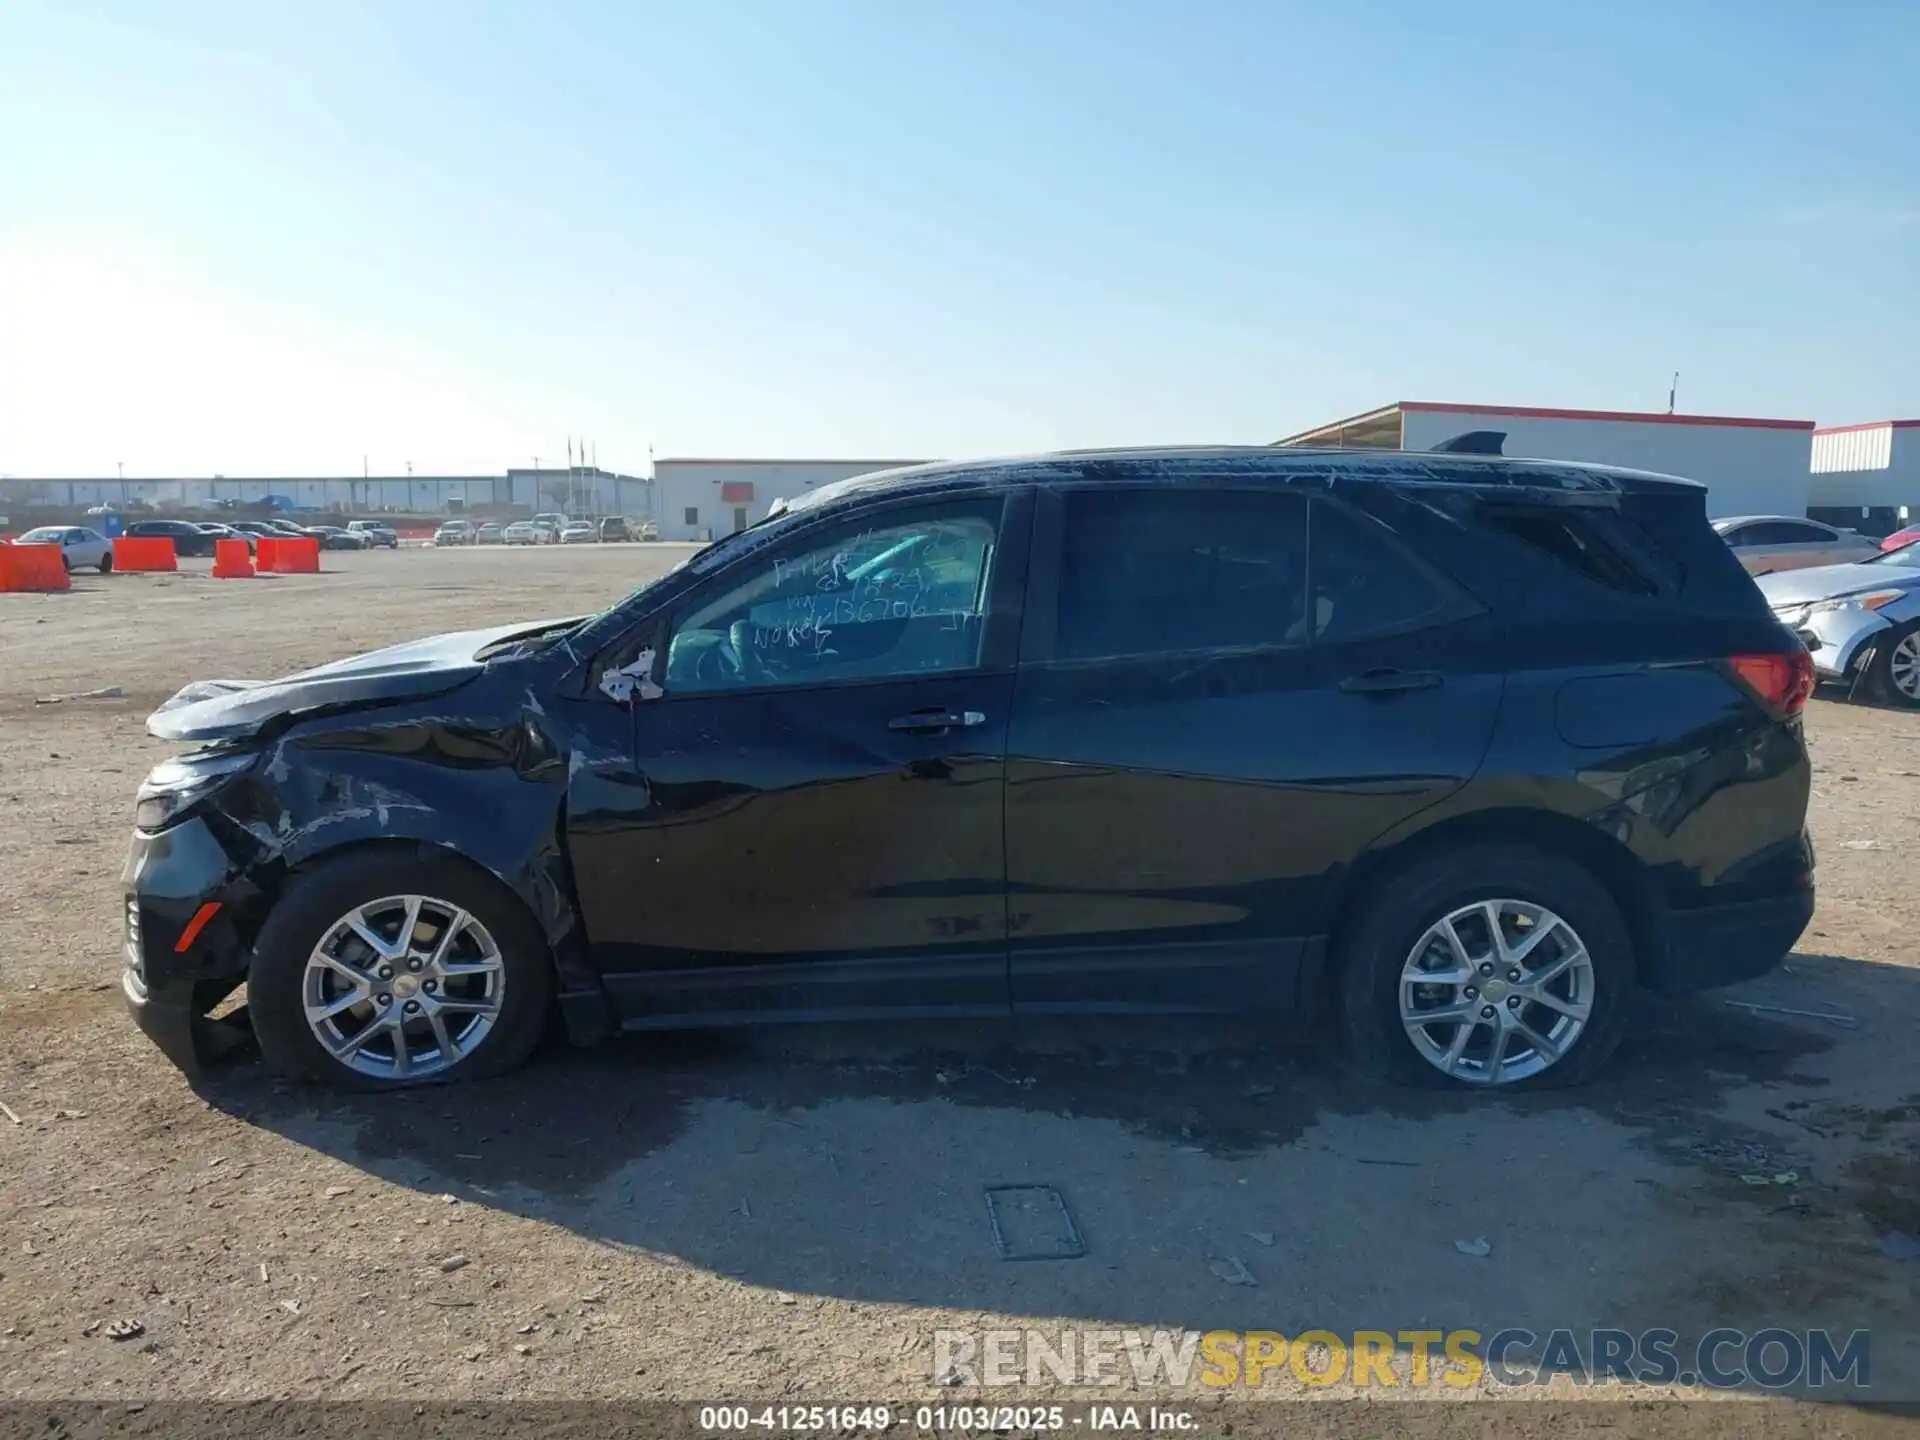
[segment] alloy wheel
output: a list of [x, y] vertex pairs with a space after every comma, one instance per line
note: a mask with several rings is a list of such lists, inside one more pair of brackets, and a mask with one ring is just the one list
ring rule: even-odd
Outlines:
[[1903, 636], [1889, 654], [1889, 678], [1894, 688], [1910, 702], [1920, 702], [1920, 629], [1913, 629]]
[[425, 895], [395, 895], [361, 904], [331, 925], [309, 955], [302, 982], [304, 1013], [315, 1038], [335, 1061], [362, 1075], [386, 1080], [420, 1080], [446, 1071], [477, 1050], [499, 1018], [507, 976], [499, 946], [481, 922], [457, 905]]
[[1460, 907], [1433, 923], [1412, 947], [1404, 964], [1398, 992], [1401, 1023], [1411, 1043], [1426, 1062], [1454, 1080], [1489, 1086], [1515, 1083], [1543, 1073], [1569, 1052], [1585, 1029], [1594, 1003], [1595, 971], [1586, 947], [1571, 925], [1546, 907], [1515, 899], [1491, 899]]

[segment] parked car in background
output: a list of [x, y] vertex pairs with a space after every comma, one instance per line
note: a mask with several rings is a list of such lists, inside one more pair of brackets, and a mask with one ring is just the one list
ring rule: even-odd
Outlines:
[[1798, 634], [1810, 651], [1817, 675], [1825, 681], [1860, 681], [1872, 698], [1909, 708], [1920, 708], [1920, 544], [1911, 543], [1855, 564], [1807, 568], [1763, 577], [1757, 584], [1777, 617]]
[[289, 520], [274, 517], [264, 522], [274, 533], [292, 538], [310, 537], [314, 533], [310, 527], [306, 527]]
[[231, 523], [231, 528], [236, 532], [244, 534], [256, 541], [261, 538], [275, 539], [287, 538], [287, 532], [270, 522], [254, 520], [238, 520]]
[[113, 563], [111, 541], [90, 527], [46, 526], [30, 530], [16, 538], [15, 544], [33, 544], [60, 545], [66, 569], [93, 568], [102, 574], [111, 573]]
[[210, 556], [214, 550], [214, 540], [195, 523], [181, 520], [139, 520], [128, 524], [123, 532], [126, 536], [136, 538], [165, 538], [173, 541], [176, 555], [181, 557]]
[[214, 539], [216, 543], [223, 539], [245, 541], [251, 554], [257, 549], [257, 535], [236, 528], [221, 522], [197, 522], [197, 528]]
[[503, 527], [496, 522], [489, 521], [479, 525], [475, 535], [476, 542], [480, 544], [498, 544], [503, 543]]
[[[1812, 663], [1708, 525], [1704, 486], [1608, 467], [1451, 454], [1239, 448], [1099, 452], [915, 467], [820, 487], [594, 616], [438, 636], [256, 685], [191, 684], [148, 719], [156, 738], [200, 749], [163, 763], [140, 788], [124, 890], [126, 995], [142, 1029], [191, 1066], [203, 1015], [244, 982], [252, 1029], [272, 1069], [370, 1090], [498, 1074], [528, 1059], [554, 1013], [584, 1042], [622, 1030], [805, 1019], [1323, 1010], [1357, 1069], [1403, 1081], [1492, 1092], [1591, 1079], [1644, 1011], [1637, 991], [1685, 992], [1755, 978], [1780, 963], [1814, 913], [1809, 760], [1801, 723]], [[403, 811], [368, 802], [379, 795], [433, 797]]]
[[1850, 563], [1866, 559], [1879, 549], [1877, 542], [1853, 532], [1803, 518], [1783, 516], [1743, 516], [1714, 521], [1714, 529], [1730, 547], [1750, 575], [1759, 575], [1806, 567]]
[[1890, 551], [1920, 541], [1920, 526], [1911, 526], [1893, 533], [1881, 540], [1880, 547], [1883, 551]]
[[560, 532], [560, 542], [564, 544], [585, 543], [595, 542], [599, 537], [595, 524], [585, 521], [571, 521]]
[[350, 532], [363, 536], [368, 548], [387, 548], [397, 550], [399, 543], [397, 532], [391, 527], [381, 522], [369, 520], [352, 520], [345, 528]]
[[655, 522], [648, 520], [643, 522], [637, 527], [635, 538], [644, 541], [656, 541], [660, 539], [658, 528]]
[[462, 545], [475, 543], [475, 527], [467, 520], [449, 520], [440, 524], [433, 537], [433, 545], [440, 546]]
[[529, 522], [534, 531], [535, 543], [556, 543], [569, 522], [569, 517], [560, 512], [548, 512], [534, 515]]
[[539, 534], [534, 524], [530, 521], [516, 521], [506, 526], [503, 532], [503, 542], [510, 545], [528, 545], [541, 543]]
[[370, 542], [365, 535], [339, 527], [325, 525], [305, 526], [306, 534], [319, 538], [322, 550], [365, 550]]
[[633, 537], [625, 518], [618, 516], [603, 517], [598, 523], [597, 538], [603, 542], [625, 542]]

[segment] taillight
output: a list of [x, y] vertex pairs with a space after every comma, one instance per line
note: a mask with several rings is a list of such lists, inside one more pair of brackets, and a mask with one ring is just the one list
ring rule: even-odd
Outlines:
[[1804, 707], [1814, 688], [1815, 678], [1811, 655], [1803, 649], [1784, 654], [1757, 654], [1733, 656], [1727, 662], [1734, 672], [1771, 708], [1787, 716], [1798, 714]]

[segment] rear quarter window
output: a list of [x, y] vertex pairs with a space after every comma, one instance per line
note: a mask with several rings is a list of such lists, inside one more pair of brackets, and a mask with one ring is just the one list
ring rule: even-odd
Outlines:
[[1482, 527], [1529, 549], [1589, 583], [1620, 594], [1646, 596], [1677, 594], [1686, 579], [1685, 566], [1657, 534], [1618, 511], [1596, 507], [1512, 504], [1488, 500], [1480, 505], [1476, 519]]

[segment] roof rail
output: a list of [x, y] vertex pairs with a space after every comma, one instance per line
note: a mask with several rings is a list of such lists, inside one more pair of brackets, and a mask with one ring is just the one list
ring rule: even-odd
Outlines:
[[1477, 430], [1460, 434], [1443, 441], [1432, 447], [1433, 452], [1502, 456], [1504, 452], [1503, 447], [1507, 432], [1488, 430]]

